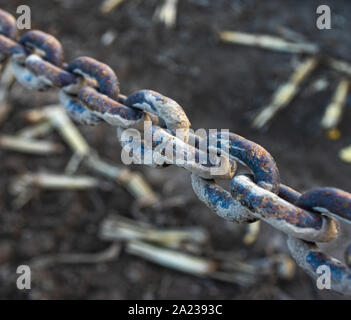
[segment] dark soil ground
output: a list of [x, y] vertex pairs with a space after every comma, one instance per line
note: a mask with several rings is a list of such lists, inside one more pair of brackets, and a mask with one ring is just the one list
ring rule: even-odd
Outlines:
[[[253, 130], [249, 125], [250, 118], [264, 105], [268, 103], [274, 90], [290, 76], [295, 63], [304, 57], [219, 43], [216, 38], [217, 31], [223, 29], [275, 34], [283, 26], [302, 34], [305, 38], [320, 45], [333, 55], [348, 59], [351, 54], [351, 6], [349, 0], [323, 1], [332, 8], [332, 29], [321, 31], [316, 28], [316, 9], [321, 1], [197, 0], [180, 1], [177, 26], [171, 31], [152, 22], [154, 10], [160, 1], [128, 0], [110, 15], [102, 15], [98, 9], [101, 1], [84, 0], [28, 1], [1, 1], [0, 7], [14, 14], [17, 6], [24, 3], [32, 7], [32, 27], [54, 34], [63, 44], [67, 62], [81, 55], [91, 56], [108, 64], [118, 73], [122, 92], [127, 94], [138, 89], [149, 88], [160, 92], [178, 101], [184, 108], [194, 128], [227, 128], [264, 146], [276, 158], [283, 182], [301, 191], [317, 186], [334, 186], [351, 191], [351, 166], [338, 159], [338, 151], [351, 142], [351, 112], [348, 104], [340, 129], [343, 137], [336, 141], [328, 141], [319, 126], [323, 112], [341, 76], [330, 69], [320, 68], [305, 82], [303, 90], [289, 107], [277, 115], [269, 128], [263, 132]], [[46, 254], [77, 252], [83, 253], [96, 252], [108, 247], [109, 243], [98, 239], [99, 224], [108, 214], [115, 213], [130, 217], [133, 198], [126, 190], [117, 185], [111, 190], [98, 190], [82, 192], [39, 192], [37, 197], [19, 210], [15, 210], [8, 186], [14, 176], [23, 172], [43, 170], [61, 173], [72, 155], [68, 148], [62, 156], [36, 157], [0, 150], [0, 298], [13, 299], [249, 299], [278, 299], [282, 297], [297, 299], [338, 299], [342, 296], [317, 290], [314, 283], [300, 268], [292, 280], [284, 281], [269, 278], [248, 288], [195, 277], [161, 267], [124, 253], [114, 262], [96, 264], [56, 265], [42, 270], [33, 277], [32, 289], [24, 292], [16, 289], [16, 268], [33, 258]], [[248, 247], [241, 242], [245, 227], [229, 224], [214, 215], [198, 201], [192, 191], [188, 172], [178, 168], [155, 169], [134, 167], [142, 172], [153, 187], [164, 198], [177, 195], [191, 195], [191, 200], [187, 205], [158, 212], [146, 210], [138, 218], [162, 226], [202, 226], [210, 231], [212, 249], [237, 253], [244, 258], [256, 258], [268, 256], [272, 250], [287, 252], [284, 235], [264, 224], [256, 244]], [[7, 121], [1, 128], [1, 133], [11, 134], [27, 125], [20, 112], [57, 102], [56, 92], [40, 93], [32, 92], [16, 84], [10, 98], [14, 108]], [[120, 148], [115, 137], [115, 129], [106, 125], [95, 127], [78, 126], [91, 145], [104, 157], [120, 164]], [[340, 239], [325, 247], [339, 259], [351, 233], [344, 231]], [[318, 93], [311, 93], [311, 85], [320, 78], [328, 80], [328, 89]], [[114, 32], [117, 38], [110, 46], [102, 45], [101, 37], [108, 31]], [[60, 141], [59, 136], [52, 134], [50, 138]]]

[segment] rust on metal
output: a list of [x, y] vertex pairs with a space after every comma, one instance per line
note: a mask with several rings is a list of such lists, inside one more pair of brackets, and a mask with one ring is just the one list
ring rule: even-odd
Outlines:
[[112, 99], [106, 95], [102, 94], [98, 92], [93, 88], [89, 87], [83, 87], [79, 93], [79, 99], [93, 112], [101, 118], [112, 125], [119, 126], [125, 128], [131, 127], [131, 126], [135, 127], [139, 123], [144, 121], [144, 113], [134, 109], [126, 106]]
[[0, 33], [0, 53], [5, 57], [15, 56], [19, 55], [21, 56], [25, 56], [26, 53], [22, 46], [10, 38], [2, 35]]
[[330, 272], [330, 281], [331, 289], [342, 294], [351, 295], [351, 271], [347, 267], [347, 266], [338, 260], [323, 253], [320, 250], [314, 243], [303, 241], [289, 236], [288, 243], [289, 249], [293, 257], [299, 266], [314, 279], [317, 280], [321, 276], [321, 272], [318, 272], [318, 269], [323, 268], [321, 271], [324, 273], [326, 267]]
[[63, 50], [60, 42], [53, 36], [39, 30], [30, 30], [20, 37], [19, 42], [21, 44], [31, 53], [31, 51], [39, 50], [45, 53], [44, 59], [48, 61], [57, 66], [61, 66], [63, 62], [64, 55], [63, 54]]
[[233, 198], [240, 202], [244, 206], [252, 212], [255, 217], [260, 218], [278, 229], [297, 238], [312, 241], [327, 242], [332, 240], [338, 235], [339, 227], [335, 221], [322, 215], [304, 210], [284, 200], [275, 194], [256, 185], [248, 176], [241, 175], [233, 178], [231, 184], [231, 191]]
[[300, 207], [312, 210], [331, 215], [337, 218], [340, 218], [349, 223], [351, 223], [351, 194], [342, 190], [335, 188], [317, 188], [306, 192], [302, 194], [296, 203]]
[[271, 155], [264, 148], [257, 144], [234, 133], [223, 133], [221, 132], [216, 134], [218, 140], [217, 147], [220, 152], [223, 143], [229, 143], [229, 156], [250, 168], [254, 175], [255, 182], [263, 188], [276, 193], [279, 191], [280, 179], [279, 172], [275, 161]]
[[[221, 132], [203, 139], [190, 132], [190, 123], [183, 109], [177, 102], [154, 91], [142, 90], [134, 93], [128, 97], [120, 94], [118, 79], [113, 70], [105, 64], [89, 57], [79, 57], [67, 65], [63, 63], [63, 50], [59, 41], [54, 37], [41, 31], [33, 30], [26, 33], [16, 42], [16, 29], [14, 17], [0, 9], [0, 59], [12, 57], [12, 67], [17, 80], [27, 87], [39, 90], [45, 90], [53, 86], [59, 88], [59, 98], [69, 115], [75, 120], [88, 125], [95, 125], [104, 121], [117, 127], [118, 138], [134, 160], [142, 161], [151, 156], [151, 163], [139, 162], [157, 167], [162, 167], [173, 164], [190, 171], [193, 189], [200, 200], [220, 217], [239, 223], [249, 223], [261, 219], [290, 236], [289, 247], [293, 256], [299, 265], [315, 278], [317, 266], [323, 263], [330, 267], [333, 281], [332, 288], [339, 292], [351, 294], [351, 275], [345, 265], [321, 253], [313, 243], [305, 241], [319, 242], [332, 241], [337, 235], [340, 228], [336, 221], [328, 215], [351, 222], [351, 195], [344, 191], [332, 188], [319, 188], [301, 194], [291, 188], [280, 184], [279, 171], [273, 158], [263, 147], [236, 134], [227, 132]], [[291, 85], [287, 95], [284, 90], [280, 90], [274, 100], [294, 96], [301, 80], [316, 67], [320, 59], [313, 57], [306, 61], [292, 77]], [[289, 99], [283, 99], [286, 103], [278, 103], [264, 112], [260, 126], [272, 117], [279, 108], [286, 105]], [[236, 171], [236, 161], [245, 165], [253, 172], [253, 178], [242, 175], [233, 178]], [[122, 129], [130, 127], [134, 129], [143, 129], [138, 137], [124, 140]], [[229, 193], [215, 182], [215, 178], [232, 179]], [[346, 249], [345, 262], [351, 266], [351, 245]], [[167, 129], [157, 125], [159, 118], [165, 122]], [[185, 135], [181, 138], [175, 136], [179, 128]], [[208, 143], [204, 152], [200, 147], [204, 142]], [[210, 145], [211, 138], [215, 138], [215, 146]], [[215, 150], [214, 160], [209, 154]], [[149, 126], [145, 120], [152, 120]], [[189, 137], [193, 144], [187, 142]]]
[[89, 57], [79, 57], [69, 63], [67, 67], [67, 71], [80, 75], [84, 77], [92, 78], [98, 82], [98, 89], [101, 93], [106, 95], [114, 100], [118, 100], [119, 90], [119, 84], [118, 79], [114, 71], [107, 65], [101, 62]]
[[5, 11], [0, 9], [0, 33], [7, 37], [8, 38], [14, 39], [16, 36], [17, 32], [16, 23], [16, 19], [9, 13]]
[[134, 93], [127, 98], [125, 102], [127, 106], [135, 107], [144, 111], [152, 113], [163, 119], [168, 129], [174, 133], [178, 130], [182, 130], [184, 135], [184, 141], [188, 141], [189, 129], [191, 124], [186, 115], [182, 107], [175, 101], [155, 91], [149, 90], [141, 90]]
[[73, 74], [66, 71], [42, 59], [37, 55], [31, 54], [33, 55], [28, 56], [25, 62], [26, 67], [36, 75], [44, 77], [50, 81], [55, 87], [60, 88], [74, 84], [78, 81]]

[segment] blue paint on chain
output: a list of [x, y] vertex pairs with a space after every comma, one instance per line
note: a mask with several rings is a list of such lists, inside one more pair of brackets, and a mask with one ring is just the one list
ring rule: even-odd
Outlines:
[[0, 33], [7, 37], [11, 39], [15, 39], [17, 32], [16, 23], [16, 19], [10, 14], [0, 9]]
[[303, 193], [296, 203], [300, 207], [312, 210], [317, 211], [334, 216], [334, 217], [343, 219], [346, 222], [351, 223], [351, 194], [339, 189], [333, 188], [317, 188]]
[[67, 67], [67, 71], [80, 75], [84, 77], [90, 77], [98, 82], [98, 91], [103, 94], [106, 95], [112, 99], [117, 101], [119, 93], [119, 84], [118, 79], [114, 71], [107, 65], [101, 62], [89, 57], [79, 57], [69, 63]]
[[19, 40], [19, 43], [23, 45], [27, 49], [29, 53], [39, 49], [41, 51], [45, 54], [43, 58], [47, 61], [57, 66], [61, 66], [63, 62], [63, 51], [62, 47], [60, 43], [56, 38], [51, 35], [41, 31], [37, 30], [31, 30], [22, 35]]
[[54, 87], [60, 88], [71, 85], [77, 83], [77, 79], [73, 74], [66, 71], [42, 59], [36, 55], [30, 55], [25, 62], [26, 67], [37, 76], [41, 76], [45, 78], [52, 83]]
[[319, 267], [324, 265], [325, 266], [329, 267], [331, 272], [331, 281], [336, 281], [341, 282], [343, 279], [348, 278], [346, 279], [351, 279], [351, 275], [348, 271], [346, 267], [339, 262], [337, 261], [333, 261], [327, 256], [321, 252], [310, 251], [306, 256], [306, 261], [315, 271]]
[[[229, 165], [228, 170], [221, 176], [227, 179], [232, 178], [236, 170], [236, 160], [251, 168], [255, 183], [245, 176], [233, 177], [231, 185], [231, 194], [212, 181], [213, 175], [209, 169], [218, 165], [209, 161], [208, 150], [205, 154], [206, 163], [198, 164], [203, 152], [199, 148], [200, 138], [195, 137], [195, 147], [187, 145], [190, 123], [183, 109], [177, 102], [154, 91], [148, 90], [141, 90], [127, 97], [120, 96], [118, 78], [109, 66], [89, 57], [80, 57], [68, 64], [67, 68], [63, 68], [63, 50], [59, 41], [53, 36], [38, 30], [33, 30], [26, 33], [16, 43], [16, 22], [13, 16], [0, 9], [0, 50], [1, 58], [12, 57], [16, 76], [20, 82], [33, 88], [43, 90], [53, 86], [60, 88], [60, 100], [73, 119], [93, 126], [103, 120], [120, 128], [137, 127], [143, 124], [147, 112], [163, 119], [170, 132], [156, 125], [152, 125], [152, 142], [151, 151], [142, 140], [139, 146], [142, 158], [160, 146], [159, 155], [166, 158], [166, 145], [170, 147], [174, 156], [179, 145], [184, 153], [185, 160], [194, 159], [192, 163], [179, 165], [192, 172], [191, 178], [194, 190], [200, 199], [221, 217], [241, 223], [250, 223], [260, 218], [286, 233], [295, 237], [295, 243], [291, 244], [292, 253], [297, 262], [304, 268], [311, 271], [305, 264], [313, 268], [323, 263], [331, 267], [333, 279], [340, 281], [349, 281], [346, 285], [335, 288], [341, 292], [351, 292], [351, 276], [346, 267], [325, 255], [313, 251], [313, 244], [301, 241], [296, 238], [312, 241], [329, 241], [336, 237], [338, 230], [334, 220], [317, 213], [322, 212], [351, 222], [351, 195], [344, 191], [332, 188], [321, 188], [309, 191], [301, 195], [289, 187], [280, 184], [279, 171], [273, 158], [265, 149], [253, 142], [233, 133], [218, 134], [216, 147], [219, 152], [223, 143], [228, 143], [228, 155], [222, 155]], [[185, 136], [183, 142], [172, 135], [178, 129], [184, 130]], [[351, 245], [345, 252], [345, 260], [351, 266]]]
[[[229, 156], [234, 159], [248, 166], [252, 171], [254, 175], [255, 182], [262, 187], [275, 193], [279, 192], [280, 181], [279, 172], [273, 157], [261, 146], [234, 133], [224, 133], [220, 132], [216, 134], [217, 140], [217, 148], [220, 153], [223, 143], [229, 143]], [[209, 142], [212, 137], [209, 137]]]

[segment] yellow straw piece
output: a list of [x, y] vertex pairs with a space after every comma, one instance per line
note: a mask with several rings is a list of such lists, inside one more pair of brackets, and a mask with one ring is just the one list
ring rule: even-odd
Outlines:
[[327, 107], [324, 115], [322, 119], [321, 124], [322, 128], [327, 129], [333, 129], [337, 126], [340, 121], [342, 116], [342, 112], [345, 106], [349, 90], [349, 80], [343, 78], [339, 83], [336, 89], [332, 99], [330, 103]]
[[118, 6], [124, 2], [126, 1], [124, 0], [105, 0], [101, 5], [100, 10], [101, 12], [106, 14], [112, 11], [118, 7]]
[[341, 135], [341, 133], [339, 129], [335, 128], [333, 129], [331, 129], [327, 131], [327, 138], [331, 140], [336, 140], [340, 139]]
[[351, 146], [349, 146], [345, 148], [341, 150], [340, 149], [339, 156], [344, 162], [346, 162], [351, 163]]

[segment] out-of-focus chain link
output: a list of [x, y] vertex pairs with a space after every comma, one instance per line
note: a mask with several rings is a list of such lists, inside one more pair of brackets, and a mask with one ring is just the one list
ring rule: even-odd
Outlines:
[[[182, 107], [175, 101], [157, 92], [143, 89], [128, 96], [120, 95], [118, 78], [112, 69], [107, 65], [89, 57], [80, 57], [67, 64], [64, 60], [63, 50], [59, 41], [51, 35], [38, 30], [30, 30], [17, 39], [16, 21], [12, 15], [0, 9], [0, 61], [10, 58], [16, 79], [26, 87], [41, 91], [55, 87], [59, 89], [59, 98], [66, 111], [75, 120], [86, 125], [95, 125], [105, 122], [118, 128], [119, 137], [123, 147], [128, 149], [133, 156], [139, 155], [141, 163], [147, 156], [152, 155], [150, 165], [158, 167], [170, 164], [176, 164], [190, 171], [192, 185], [195, 193], [201, 201], [220, 217], [238, 223], [251, 223], [258, 220], [263, 220], [288, 235], [288, 246], [297, 263], [313, 277], [318, 278], [317, 267], [324, 264], [330, 267], [332, 279], [332, 290], [351, 295], [351, 271], [345, 264], [320, 252], [315, 242], [328, 242], [337, 237], [339, 229], [337, 218], [351, 223], [351, 194], [335, 188], [318, 188], [302, 194], [280, 183], [279, 172], [273, 157], [261, 146], [238, 135], [228, 132], [217, 132], [204, 138], [194, 134], [190, 128], [190, 123]], [[138, 141], [122, 140], [123, 130], [128, 128], [140, 129], [144, 134]], [[234, 176], [237, 168], [237, 161], [250, 169], [251, 174]], [[214, 179], [231, 179], [230, 191], [223, 189]], [[350, 266], [351, 248], [347, 247], [346, 262]], [[180, 154], [186, 161], [179, 163], [172, 160]], [[147, 143], [145, 137], [148, 132], [152, 140]], [[221, 173], [213, 174], [215, 168], [221, 168]], [[203, 163], [198, 160], [204, 158], [208, 160]], [[205, 143], [205, 151], [201, 148]], [[166, 150], [172, 150], [170, 155]], [[183, 135], [178, 136], [179, 130]]]

